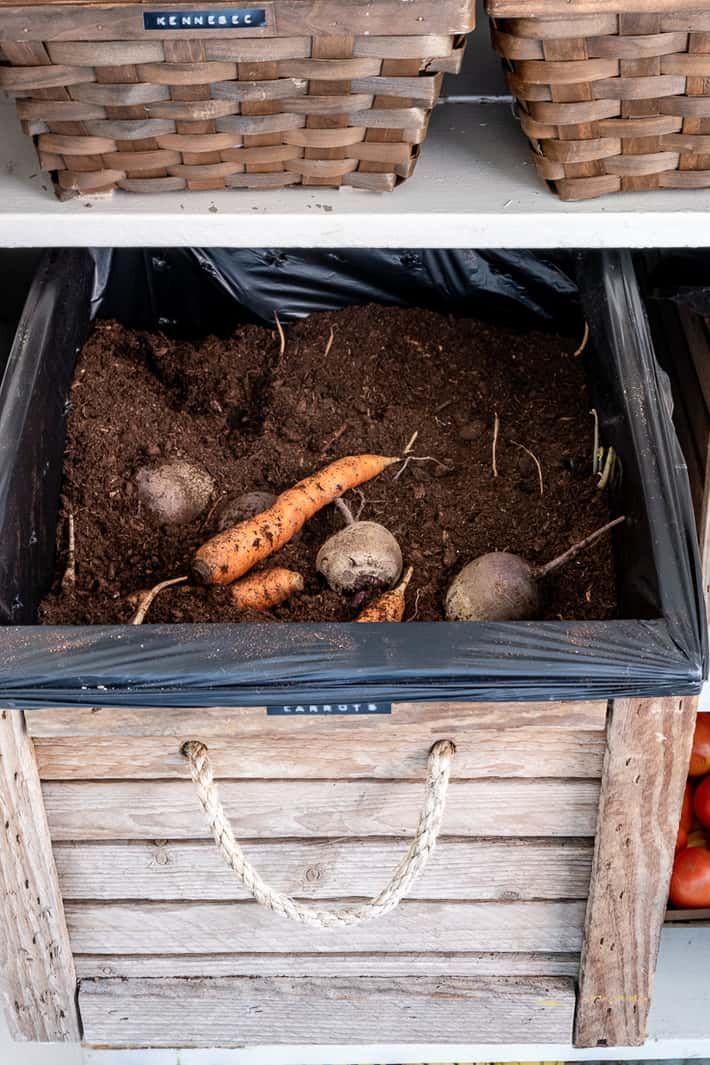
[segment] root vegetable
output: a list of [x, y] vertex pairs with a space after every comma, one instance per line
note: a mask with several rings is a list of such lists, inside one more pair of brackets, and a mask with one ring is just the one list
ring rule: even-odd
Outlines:
[[376, 455], [365, 454], [341, 458], [282, 493], [268, 510], [218, 534], [198, 549], [191, 568], [195, 579], [207, 584], [230, 584], [289, 542], [312, 516], [347, 490], [365, 482], [381, 473], [399, 459]]
[[448, 621], [506, 621], [532, 619], [539, 615], [540, 603], [539, 584], [545, 577], [562, 566], [612, 528], [625, 520], [622, 515], [603, 526], [553, 560], [541, 566], [534, 566], [520, 556], [506, 552], [494, 552], [483, 555], [466, 565], [451, 583], [446, 596], [445, 611]]
[[385, 592], [361, 612], [354, 621], [365, 623], [392, 622], [402, 622], [404, 615], [406, 590], [413, 573], [413, 569], [410, 565], [401, 582], [393, 589]]
[[390, 588], [398, 579], [402, 570], [402, 554], [397, 540], [383, 525], [369, 521], [354, 521], [325, 541], [316, 556], [316, 568], [325, 578], [332, 589], [343, 594], [351, 594], [368, 589], [380, 590]]
[[268, 570], [252, 574], [233, 584], [229, 590], [229, 595], [232, 603], [240, 611], [266, 611], [284, 602], [292, 596], [303, 591], [304, 587], [303, 577], [298, 572], [282, 567], [275, 567]]
[[214, 526], [220, 533], [267, 510], [276, 502], [276, 496], [272, 493], [265, 491], [252, 491], [235, 496], [229, 496], [221, 502], [214, 512]]
[[139, 498], [161, 524], [186, 524], [198, 517], [207, 507], [215, 488], [214, 480], [202, 467], [183, 460], [171, 460], [158, 465], [139, 469], [135, 476]]

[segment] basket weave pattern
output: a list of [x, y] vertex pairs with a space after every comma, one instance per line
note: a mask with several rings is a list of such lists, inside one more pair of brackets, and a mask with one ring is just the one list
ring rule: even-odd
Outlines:
[[117, 188], [135, 192], [346, 185], [381, 191], [390, 190], [412, 173], [444, 72], [459, 69], [465, 38], [457, 34], [414, 36], [298, 36], [216, 39], [1, 42], [8, 66], [0, 66], [0, 87], [15, 97], [25, 132], [35, 137], [41, 168], [52, 172], [60, 196], [105, 193]]
[[566, 200], [578, 200], [614, 192], [669, 188], [710, 188], [710, 10], [704, 11], [668, 11], [657, 13], [568, 15], [557, 18], [505, 18], [492, 20], [493, 43], [505, 62], [509, 87], [518, 102], [518, 116], [534, 150], [538, 173]]

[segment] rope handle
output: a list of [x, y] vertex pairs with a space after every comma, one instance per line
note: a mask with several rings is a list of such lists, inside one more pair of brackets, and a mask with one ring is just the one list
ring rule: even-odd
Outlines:
[[183, 744], [182, 753], [188, 760], [193, 781], [210, 829], [221, 854], [251, 895], [260, 905], [294, 921], [314, 927], [329, 928], [357, 925], [382, 916], [396, 907], [423, 871], [432, 853], [439, 834], [444, 813], [452, 759], [455, 752], [455, 744], [449, 740], [436, 741], [429, 753], [423, 806], [415, 833], [407, 853], [397, 866], [390, 880], [377, 896], [357, 906], [333, 911], [304, 904], [270, 886], [261, 876], [244, 854], [234, 834], [220, 799], [206, 745], [195, 739]]

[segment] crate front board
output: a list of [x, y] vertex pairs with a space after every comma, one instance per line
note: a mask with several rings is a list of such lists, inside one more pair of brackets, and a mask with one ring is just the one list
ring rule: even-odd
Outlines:
[[[166, 1046], [193, 1046], [295, 1043], [449, 1042], [454, 1031], [458, 1042], [572, 1042], [575, 1019], [577, 1043], [619, 1045], [642, 1042], [695, 712], [693, 699], [617, 700], [609, 717], [607, 702], [393, 704], [391, 715], [337, 718], [268, 716], [264, 707], [207, 710], [74, 708], [2, 713], [0, 799], [8, 813], [2, 847], [5, 954], [17, 959], [2, 988], [17, 1038], [83, 1038], [88, 1044]], [[437, 739], [451, 738], [457, 746], [441, 838], [428, 868], [399, 907], [379, 920], [344, 929], [313, 929], [286, 920], [256, 905], [216, 851], [180, 749], [190, 737], [207, 744], [228, 815], [247, 855], [275, 888], [328, 907], [371, 897], [382, 887], [406, 849], [420, 810], [428, 750]], [[37, 959], [36, 924], [50, 921], [48, 956]], [[51, 986], [55, 1013], [46, 1017], [44, 985]], [[649, 802], [657, 813], [653, 820], [641, 814]], [[43, 864], [35, 860], [34, 847], [44, 847]]]
[[105, 193], [117, 188], [137, 192], [346, 185], [386, 192], [412, 174], [444, 73], [459, 70], [465, 39], [474, 22], [473, 0], [318, 0], [268, 0], [248, 7], [225, 3], [141, 5], [123, 2], [107, 8], [93, 3], [11, 6], [0, 0], [0, 48], [11, 66], [0, 67], [0, 88], [14, 96], [25, 132], [34, 136], [42, 168], [52, 173], [60, 196]]

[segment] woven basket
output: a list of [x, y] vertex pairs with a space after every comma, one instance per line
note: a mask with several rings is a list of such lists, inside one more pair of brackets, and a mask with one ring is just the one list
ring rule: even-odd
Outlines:
[[119, 0], [109, 7], [88, 2], [11, 6], [0, 0], [0, 47], [7, 65], [0, 66], [0, 88], [15, 97], [24, 130], [35, 138], [41, 167], [51, 172], [60, 197], [105, 193], [117, 188], [135, 192], [348, 185], [371, 190], [390, 190], [412, 173], [444, 72], [458, 72], [467, 33], [474, 23], [474, 0], [266, 0], [249, 8], [220, 4], [138, 4]]
[[578, 200], [615, 192], [667, 188], [710, 188], [710, 0], [581, 0], [488, 0], [494, 45], [505, 61], [509, 88], [518, 101], [518, 116], [533, 148], [538, 172], [564, 200]]

